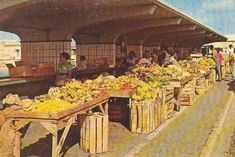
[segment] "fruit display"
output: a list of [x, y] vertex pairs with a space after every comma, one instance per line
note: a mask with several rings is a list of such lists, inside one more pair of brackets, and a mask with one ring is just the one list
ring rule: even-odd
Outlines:
[[[121, 76], [117, 78], [116, 78], [113, 76], [106, 76], [100, 75], [98, 78], [93, 81], [91, 80], [89, 80], [89, 82], [90, 86], [95, 87], [97, 89], [117, 90], [130, 89], [136, 88], [139, 85], [140, 81], [139, 79], [131, 76], [125, 75]], [[86, 84], [88, 81], [85, 81]]]
[[167, 66], [169, 67], [161, 67], [152, 65], [149, 67], [138, 66], [132, 71], [134, 76], [142, 80], [149, 82], [154, 81], [158, 81], [160, 85], [166, 84], [167, 82], [175, 80], [181, 80], [191, 75], [189, 73], [178, 66], [172, 65]]
[[195, 74], [200, 72], [198, 65], [195, 61], [189, 60], [183, 60], [178, 62], [183, 69], [188, 72], [192, 74]]
[[152, 87], [147, 83], [142, 82], [138, 87], [136, 91], [132, 96], [133, 100], [139, 101], [146, 100], [154, 99], [154, 101], [157, 97], [159, 90], [156, 90], [159, 88], [156, 88], [156, 89]]
[[199, 69], [206, 70], [209, 68], [215, 68], [216, 64], [214, 60], [215, 59], [213, 59], [209, 57], [202, 57], [198, 62]]
[[49, 99], [37, 104], [37, 106], [35, 108], [34, 112], [39, 112], [54, 113], [66, 110], [71, 108], [75, 106], [76, 106], [76, 104], [72, 104], [63, 100], [57, 99]]
[[48, 94], [39, 96], [35, 98], [37, 100], [41, 102], [42, 102], [49, 99], [58, 99], [66, 101], [70, 103], [81, 104], [92, 100], [99, 97], [102, 94], [101, 91], [97, 90], [98, 89], [90, 88], [93, 86], [88, 86], [88, 84], [79, 82], [80, 81], [72, 81], [67, 83], [65, 84], [67, 85], [60, 87], [53, 87], [49, 89]]

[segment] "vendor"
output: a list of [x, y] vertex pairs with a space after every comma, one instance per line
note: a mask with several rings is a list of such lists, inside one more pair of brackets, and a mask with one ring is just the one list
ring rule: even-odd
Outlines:
[[168, 47], [166, 46], [162, 46], [161, 48], [161, 52], [159, 56], [158, 57], [158, 62], [160, 66], [164, 66], [168, 64], [169, 64], [170, 60], [170, 54], [168, 52]]
[[64, 82], [66, 82], [72, 78], [71, 76], [72, 72], [72, 65], [68, 60], [70, 59], [70, 55], [68, 53], [64, 52], [63, 51], [60, 55], [60, 63], [58, 69], [58, 73], [56, 79], [56, 85], [62, 85], [66, 83]]
[[79, 67], [77, 67], [81, 70], [83, 70], [87, 69], [87, 65], [86, 58], [83, 54], [82, 57], [81, 55], [79, 59], [80, 59]]
[[128, 70], [132, 70], [136, 64], [138, 60], [138, 57], [137, 59], [136, 55], [134, 51], [130, 51], [127, 58], [126, 62], [128, 67]]
[[169, 62], [170, 64], [175, 65], [180, 67], [180, 66], [177, 61], [175, 57], [175, 53], [173, 51], [171, 54], [170, 52], [170, 57]]

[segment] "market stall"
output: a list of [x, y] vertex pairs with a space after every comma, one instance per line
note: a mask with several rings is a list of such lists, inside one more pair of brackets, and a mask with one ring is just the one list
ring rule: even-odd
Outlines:
[[[195, 98], [195, 94], [202, 95], [208, 88], [208, 79], [211, 83], [215, 82], [214, 62], [209, 58], [204, 57], [196, 60], [197, 62], [187, 60], [181, 63], [180, 66], [172, 65], [161, 67], [156, 64], [146, 66], [132, 65], [133, 69], [125, 73], [129, 67], [124, 63], [120, 67], [122, 75], [118, 77], [109, 75], [115, 74], [118, 57], [129, 58], [129, 51], [133, 50], [136, 56], [143, 57], [145, 49], [151, 51], [162, 47], [161, 42], [165, 46], [176, 47], [181, 50], [180, 55], [186, 59], [190, 56], [189, 48], [198, 48], [205, 43], [210, 42], [227, 40], [224, 36], [171, 8], [163, 2], [147, 0], [119, 0], [101, 1], [97, 3], [90, 1], [75, 0], [69, 1], [61, 0], [59, 1], [35, 1], [13, 2], [6, 6], [1, 4], [0, 13], [4, 18], [0, 20], [0, 29], [18, 34], [22, 41], [22, 60], [30, 65], [19, 67], [21, 76], [16, 79], [15, 67], [10, 67], [12, 71], [12, 78], [5, 80], [0, 80], [0, 87], [4, 92], [0, 94], [0, 100], [10, 93], [31, 98], [30, 100], [20, 100], [7, 102], [3, 104], [10, 104], [14, 111], [7, 114], [7, 118], [14, 124], [15, 156], [20, 156], [20, 135], [19, 130], [31, 122], [40, 123], [52, 136], [52, 156], [56, 157], [60, 154], [62, 146], [72, 124], [82, 120], [84, 125], [79, 124], [80, 130], [80, 147], [86, 151], [93, 154], [107, 151], [108, 138], [107, 127], [105, 133], [105, 146], [101, 150], [101, 145], [92, 143], [92, 139], [86, 140], [92, 129], [92, 137], [97, 135], [95, 131], [100, 130], [100, 126], [96, 127], [95, 122], [104, 125], [101, 121], [105, 121], [105, 125], [108, 125], [108, 115], [110, 120], [123, 119], [127, 121], [131, 132], [145, 134], [153, 131], [178, 111], [180, 105], [193, 105]], [[73, 71], [74, 79], [81, 79], [83, 82], [69, 79], [60, 87], [50, 87], [54, 82], [54, 76], [38, 77], [45, 73], [50, 74], [56, 74], [48, 69], [36, 75], [34, 65], [53, 63], [54, 69], [58, 70], [60, 62], [60, 53], [65, 52], [70, 53], [72, 37], [76, 43], [76, 62], [78, 66]], [[59, 123], [65, 123], [62, 136], [58, 142]], [[93, 113], [86, 113], [97, 107], [106, 116]], [[79, 65], [84, 59], [85, 55], [87, 68], [83, 69]], [[84, 113], [87, 118], [77, 117]], [[109, 72], [108, 76], [99, 74]], [[93, 75], [99, 75], [96, 79]], [[82, 60], [77, 59], [82, 56]], [[96, 117], [101, 115], [101, 119]]]

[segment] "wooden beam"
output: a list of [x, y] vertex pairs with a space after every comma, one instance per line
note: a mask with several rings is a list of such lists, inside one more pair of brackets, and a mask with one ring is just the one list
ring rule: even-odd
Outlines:
[[149, 28], [143, 29], [136, 31], [130, 32], [126, 34], [122, 35], [127, 39], [128, 39], [128, 43], [133, 44], [140, 44], [144, 42], [144, 40], [156, 34], [163, 33], [176, 33], [185, 31], [189, 31], [194, 30], [196, 29], [196, 25], [183, 25], [179, 24], [181, 25], [163, 26], [165, 27]]

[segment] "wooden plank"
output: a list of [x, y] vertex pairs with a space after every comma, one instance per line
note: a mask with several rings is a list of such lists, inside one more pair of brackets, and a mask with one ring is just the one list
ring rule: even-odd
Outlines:
[[56, 129], [56, 133], [54, 134], [52, 134], [52, 157], [58, 157], [58, 155], [56, 151], [56, 150], [58, 143], [58, 136], [57, 127]]
[[104, 105], [104, 113], [108, 114], [108, 106], [109, 108], [107, 101]]
[[137, 120], [138, 118], [138, 122], [137, 125], [138, 123], [136, 131], [138, 133], [142, 133], [143, 125], [143, 112], [142, 108], [143, 104], [141, 103], [137, 105], [137, 115], [138, 113], [137, 117], [138, 116]]
[[61, 151], [63, 145], [68, 134], [69, 130], [71, 127], [71, 126], [75, 121], [75, 117], [73, 117], [69, 119], [66, 125], [62, 135], [59, 141], [58, 145], [56, 149], [57, 154], [59, 155]]
[[108, 134], [109, 130], [108, 123], [109, 123], [108, 119], [108, 115], [106, 113], [103, 117], [103, 145], [102, 149], [103, 147], [103, 152], [109, 151], [108, 150], [108, 142], [109, 132]]
[[146, 112], [146, 133], [149, 133], [150, 131], [150, 114], [149, 110], [150, 106], [149, 104], [150, 102], [149, 101], [145, 101], [145, 105], [144, 105]]
[[89, 119], [90, 124], [89, 131], [90, 135], [88, 141], [89, 139], [89, 153], [94, 154], [96, 153], [96, 119], [94, 115], [88, 117]]
[[96, 153], [102, 153], [102, 143], [103, 139], [102, 134], [102, 122], [103, 116], [97, 116], [96, 119], [96, 135], [97, 133], [96, 140]]
[[84, 146], [85, 149], [83, 149], [87, 152], [89, 152], [89, 146], [90, 132], [90, 120], [87, 116], [87, 118], [85, 122], [85, 136], [84, 143], [85, 141]]
[[134, 134], [137, 130], [137, 106], [139, 106], [134, 103], [132, 103], [131, 110], [131, 117], [132, 117], [130, 122], [131, 124], [130, 123], [131, 128], [131, 132], [134, 132]]
[[20, 157], [21, 145], [21, 133], [17, 131], [15, 134], [15, 138], [14, 149], [14, 156], [16, 157]]
[[80, 145], [81, 149], [85, 149], [85, 134], [86, 120], [87, 114], [80, 114], [82, 115], [78, 115], [79, 126], [80, 134]]
[[49, 122], [40, 122], [41, 125], [49, 132], [54, 135], [58, 134], [57, 133], [57, 124], [53, 124]]
[[157, 102], [155, 102], [154, 107], [154, 128], [157, 128], [158, 126], [158, 106]]
[[148, 114], [147, 116], [146, 106], [145, 104], [141, 105], [142, 109], [143, 114], [142, 112], [143, 116], [143, 122], [142, 129], [142, 133], [147, 133], [147, 118]]
[[99, 104], [99, 108], [103, 114], [104, 112], [105, 114], [105, 111], [102, 105], [103, 104]]
[[153, 104], [152, 101], [149, 107], [149, 114], [150, 112], [149, 116], [150, 114], [149, 119], [150, 125], [149, 128], [150, 126], [149, 131], [152, 132], [153, 130], [153, 111], [152, 113], [153, 109], [153, 106], [152, 108]]
[[15, 121], [14, 128], [14, 129], [18, 131], [20, 129], [24, 127], [31, 122], [27, 120], [23, 120], [17, 121], [19, 120]]

